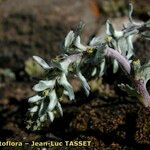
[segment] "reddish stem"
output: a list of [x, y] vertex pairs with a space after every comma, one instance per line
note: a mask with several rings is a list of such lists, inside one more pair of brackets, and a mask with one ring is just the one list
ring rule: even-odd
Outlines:
[[108, 57], [110, 57], [117, 60], [118, 63], [123, 67], [124, 71], [128, 73], [129, 74], [130, 74], [131, 68], [129, 61], [117, 51], [111, 48], [107, 48], [106, 51], [105, 55]]
[[132, 78], [131, 80], [135, 88], [139, 93], [142, 96], [140, 97], [139, 98], [139, 99], [145, 107], [149, 108], [150, 110], [150, 93], [148, 92], [143, 80], [135, 80], [135, 77], [131, 77], [131, 66], [128, 60], [117, 51], [111, 48], [107, 48], [106, 51], [105, 55], [108, 57], [112, 58], [117, 60], [117, 61], [122, 67], [125, 72]]

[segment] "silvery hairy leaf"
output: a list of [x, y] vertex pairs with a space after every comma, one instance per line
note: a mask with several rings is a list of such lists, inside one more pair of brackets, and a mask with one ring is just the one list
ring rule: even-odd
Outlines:
[[143, 71], [143, 73], [145, 85], [146, 88], [146, 84], [150, 79], [150, 68], [145, 69]]
[[28, 110], [32, 113], [33, 113], [37, 112], [38, 108], [38, 106], [35, 106], [31, 108]]
[[95, 66], [91, 74], [92, 77], [96, 75], [97, 71], [97, 68]]
[[69, 95], [68, 92], [69, 91], [63, 90], [63, 94], [67, 96]]
[[58, 101], [57, 106], [57, 107], [59, 111], [61, 116], [63, 116], [63, 111], [60, 103]]
[[40, 122], [44, 122], [46, 118], [46, 114], [42, 115], [40, 118]]
[[149, 40], [150, 40], [150, 30], [149, 32], [147, 31], [143, 32], [142, 31], [141, 35], [144, 39]]
[[145, 24], [146, 27], [149, 28], [150, 28], [150, 18]]
[[103, 39], [100, 35], [99, 37], [95, 37], [90, 41], [89, 45], [92, 46], [97, 46], [102, 44], [103, 42], [104, 44], [104, 37]]
[[49, 117], [49, 118], [51, 122], [53, 122], [55, 117], [53, 112], [49, 111], [47, 112]]
[[67, 59], [65, 60], [60, 63], [61, 69], [63, 72], [68, 73], [68, 68], [71, 62], [71, 60]]
[[146, 84], [150, 79], [150, 61], [148, 61], [148, 62], [141, 66], [140, 71], [139, 69], [138, 74], [139, 78], [144, 79], [145, 87], [146, 85]]
[[37, 56], [33, 56], [33, 58], [39, 65], [45, 69], [52, 69], [54, 67], [50, 67], [45, 61], [45, 59], [44, 61], [41, 57]]
[[49, 96], [50, 102], [48, 106], [48, 110], [52, 111], [55, 107], [58, 102], [58, 100], [55, 90], [53, 90], [49, 92]]
[[75, 39], [74, 44], [79, 50], [79, 52], [86, 51], [87, 47], [82, 44], [81, 45], [81, 41], [80, 36], [77, 36], [76, 41]]
[[124, 32], [123, 34], [123, 31], [119, 31], [115, 30], [112, 24], [109, 20], [107, 20], [106, 25], [106, 34], [115, 38], [118, 39], [123, 36]]
[[64, 60], [60, 62], [52, 62], [53, 66], [54, 66], [63, 72], [65, 72], [67, 75], [68, 71], [68, 68], [71, 62], [71, 60], [67, 59]]
[[62, 67], [59, 61], [52, 61], [52, 65], [56, 68], [59, 68], [57, 69], [62, 70]]
[[60, 62], [55, 62], [53, 63], [56, 68], [57, 68], [66, 74], [68, 73], [68, 68], [70, 64], [68, 61], [64, 61]]
[[104, 45], [100, 45], [102, 46], [97, 46], [95, 52], [93, 63], [94, 62], [97, 64], [101, 63], [101, 61], [102, 63], [104, 58], [105, 60], [105, 52], [106, 46]]
[[106, 62], [106, 60], [104, 58], [103, 61], [100, 65], [100, 68], [99, 77], [103, 76], [105, 72]]
[[137, 97], [139, 96], [139, 93], [136, 91], [138, 90], [136, 90], [127, 84], [119, 84], [118, 87], [122, 90], [128, 93], [130, 96]]
[[40, 80], [42, 81], [39, 81], [39, 83], [35, 85], [34, 84], [33, 90], [37, 92], [44, 91], [42, 90], [49, 89], [53, 89], [55, 84], [55, 80], [49, 80], [51, 81], [47, 80], [48, 81], [44, 80]]
[[110, 35], [114, 35], [114, 31], [115, 33], [114, 28], [113, 26], [109, 20], [107, 20], [106, 25], [106, 34], [112, 36]]
[[117, 61], [115, 60], [113, 60], [113, 73], [116, 73], [118, 70], [119, 66]]
[[66, 77], [66, 74], [64, 73], [62, 73], [60, 78], [58, 80], [58, 84], [63, 86], [66, 91], [68, 91], [69, 95], [69, 99], [72, 100], [75, 98], [73, 88], [69, 82], [68, 81]]
[[122, 54], [124, 57], [126, 54], [128, 45], [127, 47], [127, 40], [123, 37], [121, 38], [117, 41], [116, 42], [116, 48], [114, 44], [114, 49], [118, 50], [120, 54]]
[[65, 48], [66, 48], [70, 47], [73, 42], [73, 41], [75, 37], [74, 36], [74, 32], [72, 31], [70, 31], [67, 35], [65, 39], [65, 43], [63, 44], [65, 44]]
[[44, 115], [44, 113], [45, 115], [48, 109], [49, 100], [48, 97], [45, 97], [44, 101], [43, 99], [40, 105], [39, 106], [38, 116], [40, 117]]
[[132, 24], [133, 22], [132, 16], [133, 10], [133, 6], [130, 2], [129, 7], [129, 20]]
[[117, 44], [117, 47], [123, 56], [127, 56], [125, 57], [129, 59], [133, 56], [134, 52], [133, 51], [133, 46], [132, 41], [133, 35], [131, 35], [129, 36], [125, 38], [126, 37], [121, 37], [117, 42], [118, 46]]
[[127, 42], [128, 49], [127, 47], [128, 51], [127, 49], [127, 55], [125, 56], [129, 59], [134, 55], [133, 48], [133, 40], [132, 42], [133, 38], [133, 35], [131, 35], [126, 38]]
[[81, 82], [82, 85], [84, 89], [87, 96], [89, 95], [90, 87], [84, 76], [82, 75], [81, 71], [78, 71], [77, 74], [78, 77]]
[[76, 64], [76, 70], [77, 76], [81, 82], [82, 85], [84, 90], [85, 90], [86, 95], [88, 96], [89, 95], [90, 87], [85, 77], [82, 75], [79, 64], [80, 62], [81, 61], [77, 61]]
[[[42, 101], [39, 107], [40, 107], [38, 114], [38, 116], [42, 116], [44, 113], [43, 114], [44, 105], [44, 101]], [[44, 109], [44, 111], [45, 111], [45, 110]]]
[[44, 98], [38, 95], [36, 95], [34, 96], [29, 98], [28, 101], [30, 103], [34, 103], [43, 99]]
[[60, 70], [67, 75], [68, 71], [68, 69], [69, 65], [75, 62], [76, 60], [81, 59], [82, 55], [82, 53], [75, 53], [77, 54], [70, 55], [70, 58], [69, 56], [67, 57], [63, 60], [59, 62], [55, 61], [52, 62], [53, 66], [54, 66]]

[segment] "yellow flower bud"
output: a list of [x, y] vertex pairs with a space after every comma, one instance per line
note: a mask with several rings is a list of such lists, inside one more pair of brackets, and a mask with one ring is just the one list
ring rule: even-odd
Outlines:
[[90, 48], [92, 47], [88, 48], [87, 49], [87, 53], [92, 54], [94, 50], [94, 48]]

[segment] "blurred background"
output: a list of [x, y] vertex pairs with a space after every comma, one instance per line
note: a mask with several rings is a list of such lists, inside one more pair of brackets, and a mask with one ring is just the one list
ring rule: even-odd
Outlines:
[[[146, 149], [150, 149], [150, 113], [146, 110], [134, 100], [130, 100], [124, 93], [116, 93], [114, 86], [116, 82], [116, 78], [119, 79], [119, 74], [111, 75], [111, 81], [107, 76], [100, 80], [94, 80], [90, 81], [92, 92], [88, 98], [82, 93], [82, 89], [80, 89], [80, 83], [74, 79], [71, 80], [76, 92], [77, 103], [69, 104], [65, 101], [63, 102], [64, 112], [64, 117], [56, 120], [53, 124], [44, 129], [40, 132], [34, 132], [26, 130], [25, 125], [26, 114], [28, 107], [27, 99], [34, 94], [32, 87], [38, 79], [43, 77], [43, 72], [42, 68], [34, 63], [31, 56], [37, 55], [49, 60], [61, 53], [61, 46], [65, 37], [70, 30], [75, 28], [81, 20], [86, 24], [82, 36], [82, 41], [86, 44], [92, 37], [104, 34], [105, 32], [105, 22], [109, 18], [117, 29], [121, 29], [122, 23], [128, 21], [128, 5], [130, 1], [126, 0], [0, 0], [0, 140], [27, 141], [37, 140], [62, 139], [91, 140], [93, 144], [92, 146], [98, 149], [133, 149], [145, 147]], [[134, 8], [133, 17], [138, 21], [147, 21], [150, 17], [150, 0], [134, 0], [132, 1]], [[141, 59], [150, 58], [150, 47], [149, 42], [139, 38], [134, 44], [136, 56]], [[59, 126], [60, 122], [63, 126]]]

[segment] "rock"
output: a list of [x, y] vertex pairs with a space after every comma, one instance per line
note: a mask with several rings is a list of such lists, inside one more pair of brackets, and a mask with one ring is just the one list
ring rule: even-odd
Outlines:
[[[70, 124], [70, 126], [74, 129], [74, 133], [75, 132], [81, 133], [81, 135], [90, 136], [94, 136], [97, 140], [101, 140], [109, 147], [121, 147], [124, 145], [124, 147], [131, 145], [130, 148], [135, 148], [139, 145], [137, 144], [141, 144], [144, 146], [149, 146], [150, 144], [149, 135], [150, 137], [149, 126], [150, 128], [149, 118], [150, 112], [142, 106], [138, 104], [133, 102], [131, 103], [127, 102], [126, 100], [121, 102], [107, 103], [109, 102], [99, 99], [95, 100], [93, 100], [88, 104], [81, 106], [79, 112], [76, 117]], [[104, 145], [100, 145], [99, 147], [103, 146]], [[122, 141], [124, 144], [122, 145]]]

